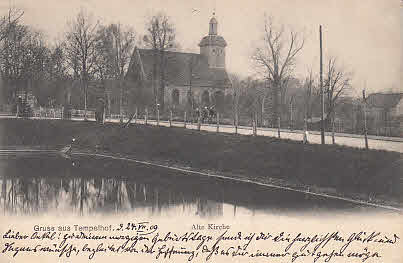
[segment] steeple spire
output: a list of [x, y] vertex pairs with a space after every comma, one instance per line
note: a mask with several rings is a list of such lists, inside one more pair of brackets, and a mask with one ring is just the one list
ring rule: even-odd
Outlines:
[[217, 24], [218, 24], [216, 19], [215, 16], [215, 11], [213, 12], [213, 16], [210, 20], [209, 27], [209, 35], [217, 35]]

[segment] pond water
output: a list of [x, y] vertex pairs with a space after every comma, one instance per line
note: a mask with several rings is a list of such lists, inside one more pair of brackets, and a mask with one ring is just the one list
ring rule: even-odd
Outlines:
[[85, 157], [74, 158], [70, 159], [55, 155], [30, 156], [0, 156], [0, 180], [1, 190], [0, 205], [1, 213], [7, 215], [55, 214], [64, 215], [121, 214], [136, 212], [149, 215], [208, 217], [236, 216], [240, 214], [250, 216], [258, 214], [271, 214], [314, 213], [334, 211], [367, 211], [373, 208], [358, 205], [347, 202], [261, 186], [255, 184], [238, 182], [223, 179], [200, 176], [172, 170], [103, 158]]

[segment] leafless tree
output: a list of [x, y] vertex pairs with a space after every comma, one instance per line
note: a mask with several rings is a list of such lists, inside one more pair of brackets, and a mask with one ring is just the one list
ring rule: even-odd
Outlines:
[[87, 107], [88, 85], [90, 79], [95, 70], [97, 30], [99, 25], [99, 21], [94, 21], [94, 18], [84, 10], [81, 10], [73, 20], [67, 24], [68, 29], [65, 38], [65, 48], [66, 56], [69, 62], [69, 66], [74, 73], [74, 76], [80, 80], [84, 91], [84, 118], [87, 119]]
[[241, 78], [238, 74], [232, 73], [229, 76], [231, 83], [232, 90], [233, 94], [233, 113], [234, 123], [237, 127], [239, 123], [240, 109], [240, 99], [242, 90], [242, 86], [245, 85], [245, 81], [244, 83]]
[[287, 84], [287, 80], [291, 77], [294, 69], [297, 54], [301, 51], [304, 45], [304, 37], [299, 33], [291, 29], [287, 30], [283, 25], [279, 26], [274, 25], [272, 17], [265, 16], [263, 38], [262, 45], [256, 49], [252, 57], [257, 66], [263, 69], [263, 73], [270, 84], [272, 91], [273, 106], [272, 123], [276, 123], [280, 109], [279, 105], [281, 90]]
[[335, 108], [340, 97], [347, 94], [351, 88], [352, 73], [347, 71], [341, 66], [337, 64], [337, 59], [334, 57], [329, 57], [325, 73], [324, 86], [326, 93], [326, 103], [325, 101], [326, 109], [326, 116], [325, 123], [329, 124], [330, 121], [335, 111]]
[[[165, 74], [165, 68], [167, 60], [164, 52], [175, 47], [175, 36], [176, 38], [175, 28], [169, 17], [163, 13], [159, 13], [151, 17], [146, 26], [147, 29], [147, 33], [144, 37], [144, 41], [146, 45], [154, 50], [153, 77], [152, 83], [154, 92], [155, 100], [156, 105], [160, 104], [162, 109], [164, 108]], [[159, 80], [159, 88], [156, 87], [155, 83], [157, 80], [157, 75]]]
[[110, 27], [112, 33], [113, 39], [114, 48], [113, 53], [115, 54], [114, 59], [114, 73], [115, 79], [119, 81], [120, 95], [120, 115], [122, 120], [123, 89], [124, 91], [123, 83], [124, 77], [129, 65], [131, 56], [135, 45], [135, 37], [134, 30], [128, 27], [123, 29], [120, 24], [111, 24]]
[[119, 83], [120, 95], [120, 104], [119, 104], [121, 119], [122, 117], [122, 108], [124, 92], [124, 78], [128, 68], [135, 44], [135, 35], [134, 30], [130, 27], [125, 27], [119, 24], [112, 24], [100, 27], [98, 32], [97, 43], [97, 48], [96, 65], [97, 73], [101, 80], [108, 79], [114, 79]]
[[10, 8], [7, 13], [7, 15], [2, 16], [0, 19], [0, 42], [5, 38], [6, 38], [9, 32], [13, 29], [12, 26], [15, 26], [20, 20], [24, 14], [24, 11], [21, 10], [16, 8]]
[[315, 85], [315, 79], [313, 74], [312, 69], [310, 69], [308, 75], [304, 81], [303, 85], [304, 91], [303, 95], [304, 115], [305, 120], [306, 120], [311, 117], [312, 117], [312, 112], [313, 104], [317, 95], [317, 89]]
[[25, 36], [27, 28], [20, 25], [19, 21], [23, 14], [24, 13], [13, 9], [9, 9], [6, 15], [0, 18], [0, 45], [1, 67], [1, 76], [6, 85], [4, 85], [1, 96], [6, 100], [2, 101], [10, 103], [15, 92], [16, 88], [16, 81], [20, 76], [20, 70], [22, 62], [22, 51], [25, 49], [19, 49], [18, 47], [23, 41], [21, 36]]
[[3, 80], [7, 83], [7, 90], [3, 95], [10, 101], [11, 98], [15, 96], [15, 92], [19, 89], [25, 91], [26, 96], [28, 90], [32, 90], [32, 88], [36, 82], [45, 80], [47, 77], [46, 68], [49, 58], [49, 50], [45, 41], [42, 33], [28, 26], [19, 23], [15, 20], [7, 25], [7, 32], [3, 32], [1, 41], [0, 68]]

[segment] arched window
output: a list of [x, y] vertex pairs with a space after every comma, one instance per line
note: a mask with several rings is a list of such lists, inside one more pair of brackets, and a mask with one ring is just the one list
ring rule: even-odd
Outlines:
[[210, 103], [210, 98], [209, 93], [206, 89], [202, 94], [202, 105], [204, 106], [208, 106]]
[[172, 101], [173, 105], [178, 105], [179, 103], [179, 91], [176, 89], [175, 88], [172, 92]]

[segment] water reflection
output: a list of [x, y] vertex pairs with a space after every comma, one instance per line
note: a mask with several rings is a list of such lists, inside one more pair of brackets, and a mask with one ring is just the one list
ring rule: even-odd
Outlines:
[[252, 215], [256, 212], [271, 213], [282, 213], [292, 211], [319, 211], [331, 209], [358, 209], [357, 206], [344, 202], [314, 197], [298, 193], [281, 191], [251, 184], [235, 182], [229, 182], [222, 179], [207, 178], [159, 168], [154, 168], [122, 161], [115, 161], [85, 157], [78, 159], [67, 159], [50, 156], [32, 157], [0, 157], [0, 172], [1, 194], [0, 207], [5, 214], [28, 214], [51, 213], [89, 215], [97, 213], [112, 213], [139, 212], [151, 215], [186, 215], [202, 217], [219, 217], [225, 214], [236, 216], [239, 211], [247, 212]]

